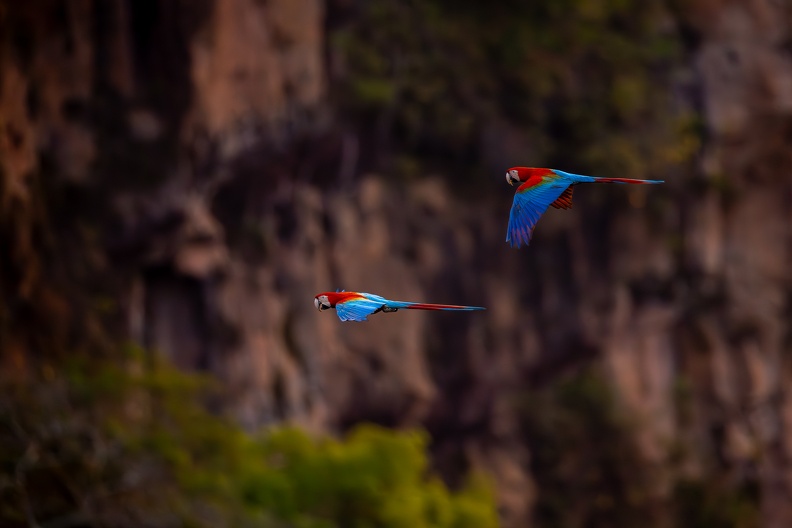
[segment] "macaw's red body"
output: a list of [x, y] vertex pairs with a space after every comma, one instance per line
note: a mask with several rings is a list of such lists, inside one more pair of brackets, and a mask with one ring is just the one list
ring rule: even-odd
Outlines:
[[366, 321], [368, 315], [380, 312], [393, 312], [403, 309], [437, 310], [448, 311], [462, 311], [485, 310], [481, 307], [420, 303], [389, 300], [378, 295], [360, 292], [351, 292], [342, 291], [338, 292], [324, 292], [317, 295], [314, 302], [316, 308], [322, 311], [328, 309], [335, 308], [341, 321]]
[[528, 245], [537, 222], [549, 206], [562, 209], [570, 209], [572, 205], [572, 195], [574, 186], [583, 183], [658, 184], [661, 180], [640, 180], [624, 178], [612, 178], [594, 177], [567, 173], [556, 169], [523, 167], [511, 167], [506, 174], [506, 180], [510, 185], [520, 183], [515, 194], [508, 225], [506, 241], [513, 246]]

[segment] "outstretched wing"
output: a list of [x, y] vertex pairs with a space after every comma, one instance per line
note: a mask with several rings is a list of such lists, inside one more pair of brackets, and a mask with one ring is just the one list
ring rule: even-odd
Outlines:
[[545, 181], [530, 186], [526, 183], [520, 186], [516, 191], [509, 219], [506, 241], [513, 247], [519, 247], [523, 244], [527, 246], [530, 242], [533, 230], [539, 219], [551, 203], [555, 202], [569, 186], [571, 182], [558, 179], [553, 181]]
[[355, 299], [339, 302], [336, 305], [337, 314], [341, 321], [366, 321], [368, 315], [374, 313], [386, 304], [379, 300], [360, 297]]

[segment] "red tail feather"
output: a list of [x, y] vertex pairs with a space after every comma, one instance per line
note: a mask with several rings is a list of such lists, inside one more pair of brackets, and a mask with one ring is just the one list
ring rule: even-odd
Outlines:
[[596, 177], [596, 183], [615, 183], [638, 184], [651, 184], [662, 183], [662, 181], [656, 180], [643, 180], [624, 178], [616, 178], [600, 177]]
[[439, 304], [419, 303], [415, 303], [405, 307], [408, 309], [435, 310], [480, 310], [484, 308], [469, 306], [451, 305]]

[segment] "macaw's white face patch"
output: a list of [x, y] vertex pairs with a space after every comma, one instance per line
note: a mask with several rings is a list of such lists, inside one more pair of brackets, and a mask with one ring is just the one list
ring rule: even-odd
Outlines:
[[331, 308], [329, 301], [326, 295], [322, 295], [315, 298], [314, 303], [316, 308], [320, 311], [326, 310]]

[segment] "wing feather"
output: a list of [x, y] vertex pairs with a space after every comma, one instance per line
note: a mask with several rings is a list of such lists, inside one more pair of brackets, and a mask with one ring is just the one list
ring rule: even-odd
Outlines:
[[555, 201], [550, 204], [553, 207], [559, 209], [571, 209], [572, 205], [573, 189], [575, 188], [571, 184]]
[[337, 303], [336, 308], [337, 314], [341, 321], [366, 321], [368, 316], [384, 306], [383, 302], [366, 298], [359, 298]]
[[570, 181], [556, 180], [554, 181], [545, 181], [540, 184], [525, 188], [525, 184], [517, 189], [510, 213], [506, 241], [513, 247], [518, 247], [529, 244], [534, 229], [539, 219], [551, 203], [555, 202], [570, 185]]

